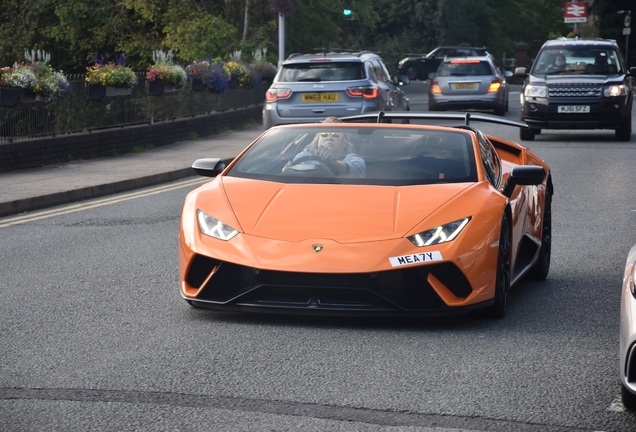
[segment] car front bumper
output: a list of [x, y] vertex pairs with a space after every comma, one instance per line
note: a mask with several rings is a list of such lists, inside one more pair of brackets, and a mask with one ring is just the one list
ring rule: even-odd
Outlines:
[[458, 109], [499, 109], [505, 107], [505, 98], [503, 93], [494, 93], [476, 96], [450, 96], [429, 94], [429, 107], [436, 109], [443, 109], [447, 110]]
[[[521, 97], [522, 118], [530, 127], [538, 129], [618, 129], [631, 115], [631, 106], [626, 98], [569, 98], [565, 98], [556, 102], [550, 101], [546, 98], [526, 98]], [[559, 106], [589, 106], [589, 113], [558, 113]]]

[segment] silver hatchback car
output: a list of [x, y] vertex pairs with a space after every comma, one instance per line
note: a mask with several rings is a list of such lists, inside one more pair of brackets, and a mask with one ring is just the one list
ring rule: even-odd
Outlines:
[[410, 110], [409, 99], [399, 87], [410, 83], [406, 76], [391, 77], [381, 57], [374, 53], [366, 52], [354, 53], [294, 54], [284, 61], [266, 95], [266, 99], [263, 109], [263, 123], [266, 128], [281, 124], [316, 122], [331, 116], [341, 117], [376, 111]]
[[505, 78], [488, 56], [477, 57], [445, 58], [438, 68], [436, 73], [431, 79], [428, 95], [428, 103], [429, 111], [474, 109], [483, 110], [493, 110], [498, 115], [504, 115], [508, 108], [508, 97], [509, 89]]

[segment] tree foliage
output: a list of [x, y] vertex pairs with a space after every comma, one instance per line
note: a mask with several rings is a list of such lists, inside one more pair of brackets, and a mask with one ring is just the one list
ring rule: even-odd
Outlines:
[[[105, 56], [124, 53], [129, 66], [142, 71], [150, 64], [153, 50], [173, 50], [176, 61], [182, 63], [213, 58], [226, 60], [238, 49], [248, 61], [252, 52], [267, 47], [270, 61], [276, 63], [278, 47], [278, 13], [284, 13], [286, 25], [286, 53], [328, 50], [372, 50], [380, 52], [389, 64], [407, 54], [425, 53], [439, 45], [465, 43], [477, 46], [486, 46], [495, 57], [512, 56], [518, 42], [524, 42], [533, 56], [543, 42], [554, 37], [572, 35], [573, 25], [563, 23], [564, 0], [381, 0], [200, 0], [4, 0], [0, 12], [0, 66], [9, 66], [22, 59], [25, 50], [40, 49], [51, 53], [53, 66], [68, 73], [86, 71], [96, 53]], [[622, 33], [624, 15], [617, 11], [630, 9], [634, 0], [589, 0], [589, 10], [598, 20], [577, 27], [581, 34], [616, 39], [624, 50], [627, 39]], [[353, 19], [349, 19], [342, 13], [345, 8], [353, 10]]]

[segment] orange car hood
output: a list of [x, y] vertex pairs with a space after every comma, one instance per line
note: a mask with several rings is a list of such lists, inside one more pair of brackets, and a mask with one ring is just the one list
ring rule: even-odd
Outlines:
[[[221, 177], [223, 187], [230, 204], [243, 232], [250, 235], [295, 242], [310, 239], [328, 239], [343, 243], [373, 241], [400, 238], [455, 196], [472, 185], [468, 183], [397, 187], [386, 186], [289, 184], [249, 180], [231, 177]], [[217, 187], [221, 182], [213, 182]]]

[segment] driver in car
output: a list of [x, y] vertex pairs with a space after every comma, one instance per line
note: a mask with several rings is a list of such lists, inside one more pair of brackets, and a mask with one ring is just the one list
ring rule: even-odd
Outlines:
[[333, 131], [326, 131], [324, 132], [319, 132], [308, 146], [284, 166], [283, 172], [289, 170], [291, 166], [302, 164], [321, 165], [325, 166], [336, 176], [360, 178], [365, 176], [366, 170], [366, 165], [363, 159], [359, 155], [354, 152], [354, 147], [346, 133]]

